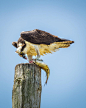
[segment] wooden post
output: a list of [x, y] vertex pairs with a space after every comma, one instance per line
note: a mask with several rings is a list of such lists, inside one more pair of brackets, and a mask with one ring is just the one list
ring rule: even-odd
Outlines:
[[12, 108], [40, 108], [41, 98], [41, 68], [35, 64], [31, 64], [25, 63], [27, 64], [20, 64], [16, 65], [15, 70], [14, 82], [12, 94]]

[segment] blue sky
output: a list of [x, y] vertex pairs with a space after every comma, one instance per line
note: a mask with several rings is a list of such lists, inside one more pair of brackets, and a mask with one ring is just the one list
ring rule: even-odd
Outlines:
[[70, 47], [65, 49], [61, 49], [55, 53], [46, 55], [41, 57], [44, 61], [49, 66], [50, 70], [50, 75], [47, 86], [44, 87], [45, 79], [46, 81], [45, 73], [46, 72], [42, 71], [42, 87], [41, 108], [86, 108], [86, 65], [85, 67], [86, 61], [86, 48], [85, 50], [86, 42], [86, 1], [84, 0], [49, 0], [18, 0], [13, 1], [9, 0], [0, 1], [0, 41], [0, 93], [0, 108], [12, 108], [12, 92], [14, 76], [15, 66], [20, 63], [26, 63], [27, 61], [21, 58], [15, 53], [15, 49], [12, 45], [12, 41], [17, 41], [22, 31], [27, 31], [35, 29], [38, 29], [46, 31], [52, 34], [63, 38], [68, 39], [75, 41], [75, 43]]

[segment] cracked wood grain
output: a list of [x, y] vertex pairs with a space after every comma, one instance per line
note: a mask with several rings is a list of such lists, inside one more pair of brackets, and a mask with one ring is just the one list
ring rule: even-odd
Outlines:
[[14, 82], [12, 94], [12, 108], [40, 108], [41, 98], [41, 88], [42, 90], [41, 83], [41, 68], [38, 66], [34, 64], [30, 64], [26, 63], [27, 64], [20, 64], [16, 65], [15, 70]]

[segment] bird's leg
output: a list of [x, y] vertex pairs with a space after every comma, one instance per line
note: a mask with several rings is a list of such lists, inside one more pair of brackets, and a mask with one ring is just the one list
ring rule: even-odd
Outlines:
[[40, 55], [39, 50], [36, 50], [37, 56], [36, 60], [37, 59], [41, 58], [40, 57]]
[[38, 47], [35, 47], [35, 48], [37, 55], [36, 59], [35, 60], [43, 61], [43, 60], [38, 58], [40, 58], [40, 53]]
[[28, 55], [29, 63], [33, 63], [32, 56], [33, 55]]

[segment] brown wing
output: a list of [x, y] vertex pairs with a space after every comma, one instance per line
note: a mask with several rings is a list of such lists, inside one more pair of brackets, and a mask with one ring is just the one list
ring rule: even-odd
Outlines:
[[41, 30], [35, 29], [36, 30], [29, 31], [21, 32], [21, 37], [25, 40], [32, 43], [37, 44], [45, 44], [49, 45], [54, 42], [59, 42], [68, 41], [70, 40], [62, 39], [58, 38], [58, 37], [46, 32]]

